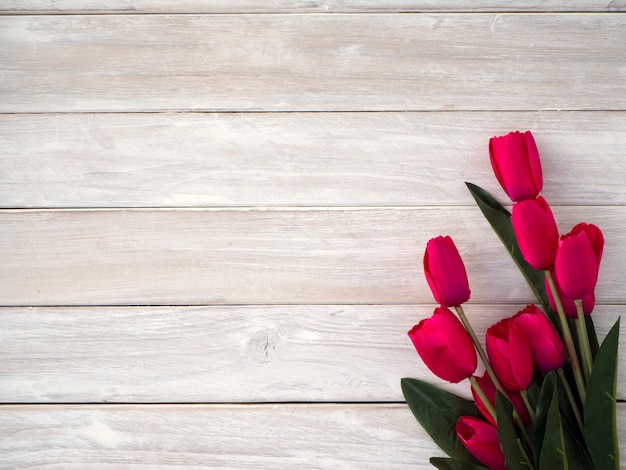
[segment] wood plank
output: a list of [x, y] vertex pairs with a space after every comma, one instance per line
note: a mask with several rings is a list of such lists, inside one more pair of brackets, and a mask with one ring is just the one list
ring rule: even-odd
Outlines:
[[[0, 297], [4, 305], [124, 305], [266, 304], [431, 303], [432, 299], [422, 272], [423, 249], [428, 239], [439, 234], [451, 234], [464, 258], [476, 302], [495, 303], [532, 300], [532, 296], [517, 270], [478, 209], [473, 207], [406, 207], [402, 208], [308, 209], [168, 210], [0, 210]], [[580, 221], [597, 224], [605, 232], [606, 244], [597, 295], [598, 302], [619, 303], [626, 299], [626, 266], [621, 261], [626, 255], [625, 207], [558, 207], [553, 208], [563, 233]]]
[[289, 12], [298, 13], [311, 12], [315, 13], [326, 12], [334, 13], [347, 12], [399, 12], [466, 11], [478, 12], [487, 11], [620, 11], [626, 10], [626, 4], [621, 0], [614, 0], [609, 2], [597, 0], [548, 0], [533, 4], [522, 0], [505, 2], [490, 0], [477, 0], [468, 5], [464, 0], [387, 0], [383, 2], [367, 0], [275, 0], [260, 2], [253, 0], [179, 0], [175, 2], [168, 0], [113, 0], [105, 1], [83, 0], [4, 0], [0, 7], [0, 11], [7, 13], [33, 12], [42, 13], [72, 12], [81, 13], [217, 13], [268, 13]]
[[0, 76], [0, 112], [119, 111], [207, 110], [211, 111], [438, 110], [626, 110], [625, 56], [620, 45], [626, 43], [626, 17], [621, 14], [552, 14], [296, 15], [192, 15], [0, 16], [0, 63], [4, 64]]
[[[65, 406], [2, 406], [0, 456], [7, 467], [16, 470], [44, 466], [48, 469], [122, 468], [177, 468], [282, 469], [335, 469], [339, 468], [386, 469], [431, 469], [428, 459], [432, 456], [443, 456], [412, 416], [406, 405], [369, 405], [205, 406], [154, 406], [86, 406], [69, 405]], [[620, 437], [620, 454], [625, 455], [626, 405], [619, 404], [617, 430]]]
[[532, 129], [542, 154], [545, 181], [544, 194], [553, 204], [626, 205], [626, 162], [622, 156], [626, 143], [626, 114], [609, 112], [475, 113], [404, 113], [348, 113], [104, 114], [0, 115], [0, 206], [5, 207], [165, 207], [310, 205], [314, 206], [403, 205], [474, 205], [462, 181], [472, 181], [506, 201], [493, 175], [487, 151], [488, 138], [517, 129]]
[[[415, 377], [434, 383], [452, 392], [470, 399], [468, 382], [452, 385], [437, 379], [422, 363], [406, 335], [413, 324], [431, 315], [432, 305], [301, 306], [102, 308], [0, 308], [0, 403], [93, 403], [298, 402], [383, 402], [403, 400], [399, 382], [402, 377]], [[465, 308], [480, 339], [491, 324], [518, 311], [524, 304], [491, 305], [469, 304]], [[601, 340], [624, 310], [622, 305], [599, 305], [592, 314]], [[626, 400], [626, 364], [619, 361], [617, 397]], [[626, 350], [626, 330], [622, 328], [620, 358]]]

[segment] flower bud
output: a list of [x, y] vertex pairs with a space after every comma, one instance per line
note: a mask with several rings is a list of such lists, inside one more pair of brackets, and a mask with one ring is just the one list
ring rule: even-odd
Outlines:
[[487, 330], [486, 337], [486, 348], [489, 361], [496, 375], [502, 384], [507, 390], [516, 391], [527, 389], [532, 379], [533, 373], [533, 364], [531, 350], [528, 338], [524, 330], [511, 319], [507, 318], [498, 322]]
[[582, 223], [575, 226], [570, 233], [564, 235], [559, 239], [558, 248], [554, 269], [560, 287], [566, 296], [575, 300], [584, 298], [593, 293], [597, 281], [598, 273], [604, 245], [604, 239], [602, 233], [598, 227], [591, 224]]
[[534, 269], [543, 270], [551, 268], [555, 261], [559, 239], [558, 229], [550, 207], [543, 197], [539, 196], [535, 199], [528, 199], [514, 204], [511, 219], [515, 235], [521, 252], [524, 258]]
[[436, 301], [441, 305], [445, 307], [457, 306], [467, 301], [470, 296], [470, 289], [464, 264], [454, 243], [450, 237], [438, 236], [428, 241], [423, 262], [427, 281]]
[[522, 133], [516, 131], [500, 137], [494, 137], [490, 139], [489, 148], [491, 162], [496, 178], [511, 200], [516, 202], [531, 198], [535, 198], [541, 190], [543, 185], [541, 164], [538, 151], [533, 137], [530, 131]]
[[468, 451], [480, 462], [492, 470], [505, 470], [505, 458], [498, 439], [497, 428], [491, 424], [473, 417], [463, 416], [457, 421], [456, 428], [456, 432], [459, 439]]
[[[553, 272], [553, 279], [557, 292], [567, 318], [577, 318], [577, 309], [573, 299], [568, 298], [560, 287], [558, 280]], [[583, 311], [585, 315], [591, 314], [595, 306], [595, 294], [593, 293], [585, 296], [582, 300]], [[551, 307], [554, 312], [558, 312], [553, 294], [546, 277], [545, 284], [546, 293]]]
[[448, 308], [437, 307], [431, 317], [421, 321], [410, 330], [408, 334], [422, 360], [431, 371], [440, 378], [453, 383], [457, 383], [469, 377], [475, 372], [477, 365], [477, 356], [472, 340], [460, 321]]
[[557, 332], [554, 327], [541, 311], [534, 305], [528, 305], [527, 307], [516, 314], [512, 320], [516, 325], [519, 325], [527, 337], [532, 339], [529, 343], [531, 351], [533, 364], [536, 369], [543, 374], [561, 368], [565, 359], [565, 351], [564, 346]]

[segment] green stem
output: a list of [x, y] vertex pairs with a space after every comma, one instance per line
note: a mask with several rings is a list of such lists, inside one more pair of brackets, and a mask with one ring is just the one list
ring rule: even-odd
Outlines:
[[492, 404], [487, 397], [474, 376], [470, 376], [469, 379], [471, 384], [478, 395], [481, 399], [487, 410], [493, 419], [497, 425], [497, 418], [496, 411]]
[[535, 411], [529, 402], [527, 394], [527, 390], [522, 390], [521, 389], [520, 394], [525, 405], [528, 411], [531, 418], [531, 422], [534, 423], [536, 422], [536, 416]]
[[581, 416], [579, 412], [578, 407], [571, 388], [565, 376], [563, 368], [557, 369], [557, 374], [563, 386], [571, 406], [576, 420], [579, 427], [582, 435], [584, 435], [584, 431], [583, 422]]
[[563, 335], [571, 362], [576, 384], [582, 403], [585, 403], [586, 393], [586, 388], [581, 371], [573, 340], [562, 304], [552, 276], [550, 270], [546, 270], [545, 273], [547, 279], [556, 305]]
[[593, 363], [591, 349], [585, 323], [583, 306], [582, 304], [582, 300], [574, 300], [577, 311], [577, 315], [576, 324], [580, 349], [583, 356], [583, 360], [584, 370], [587, 381], [588, 381], [593, 367]]

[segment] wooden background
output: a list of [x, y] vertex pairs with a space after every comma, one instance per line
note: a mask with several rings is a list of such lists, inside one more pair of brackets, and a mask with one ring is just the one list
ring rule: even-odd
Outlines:
[[[466, 311], [479, 332], [533, 300], [531, 293], [471, 199], [462, 182], [473, 181], [505, 201], [488, 164], [487, 139], [516, 129], [533, 130], [543, 159], [545, 191], [563, 233], [580, 220], [600, 225], [607, 240], [594, 315], [602, 337], [624, 309], [626, 298], [626, 1], [477, 1], [453, 0], [270, 0], [3, 0], [0, 4], [0, 446], [1, 468], [93, 469], [202, 468], [259, 469], [427, 469], [429, 456], [441, 455], [408, 412], [400, 390], [400, 377], [432, 378], [412, 348], [405, 332], [435, 308], [420, 266], [426, 241], [439, 233], [452, 235], [466, 263], [473, 293]], [[626, 456], [626, 405], [618, 406], [622, 453]], [[626, 400], [626, 367], [621, 361], [618, 394]], [[466, 384], [444, 387], [468, 397]]]

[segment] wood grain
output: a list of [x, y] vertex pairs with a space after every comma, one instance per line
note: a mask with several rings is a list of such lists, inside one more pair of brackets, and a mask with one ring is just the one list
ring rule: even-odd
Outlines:
[[253, 111], [430, 110], [622, 110], [626, 108], [626, 60], [620, 45], [626, 42], [626, 18], [622, 14], [459, 14], [387, 15], [383, 14], [299, 15], [194, 15], [0, 16], [0, 63], [4, 64], [0, 77], [0, 112], [10, 113], [70, 111], [162, 111], [166, 110]]
[[[532, 300], [532, 296], [519, 273], [477, 208], [416, 208], [232, 210], [0, 210], [0, 297], [5, 305], [161, 305], [238, 304], [431, 303], [432, 299], [422, 272], [423, 250], [428, 239], [440, 234], [449, 234], [454, 238], [467, 266], [475, 302], [494, 303]], [[604, 232], [606, 243], [597, 296], [599, 302], [620, 302], [626, 297], [625, 272], [626, 241], [622, 221], [626, 218], [625, 207], [553, 207], [563, 233], [581, 221], [597, 224]]]
[[[377, 402], [404, 401], [399, 385], [402, 377], [421, 378], [470, 399], [468, 382], [452, 385], [438, 379], [423, 365], [405, 333], [414, 325], [430, 315], [435, 307], [431, 305], [272, 306], [230, 307], [7, 308], [0, 309], [0, 384], [0, 403], [124, 403], [241, 402]], [[525, 304], [483, 305], [470, 303], [465, 308], [480, 339], [490, 325], [520, 310]], [[598, 334], [601, 340], [624, 310], [623, 306], [598, 305], [593, 314]], [[619, 399], [626, 399], [626, 365], [620, 360], [617, 391]], [[622, 328], [621, 345], [626, 344], [626, 334]]]
[[626, 205], [626, 160], [622, 157], [626, 146], [626, 113], [602, 112], [482, 113], [484, 112], [398, 113], [104, 114], [0, 115], [0, 205], [4, 207], [189, 207], [206, 206], [279, 206], [474, 205], [463, 181], [479, 184], [503, 201], [507, 200], [492, 172], [487, 151], [488, 138], [517, 129], [531, 129], [540, 148], [545, 180], [543, 195], [553, 204]]
[[489, 11], [528, 11], [539, 12], [562, 11], [621, 11], [626, 9], [626, 4], [621, 0], [606, 1], [594, 0], [545, 0], [538, 4], [520, 0], [504, 2], [491, 0], [475, 0], [470, 4], [462, 0], [387, 0], [383, 2], [374, 0], [268, 0], [261, 2], [254, 0], [178, 0], [174, 3], [170, 0], [111, 0], [107, 1], [81, 0], [4, 0], [0, 7], [0, 11], [18, 13], [28, 12], [47, 13], [66, 12], [85, 13], [135, 13], [139, 14], [154, 13], [266, 13], [289, 12], [298, 13], [311, 12], [315, 13], [324, 12], [336, 13], [343, 12], [393, 12], [470, 11], [474, 12]]

